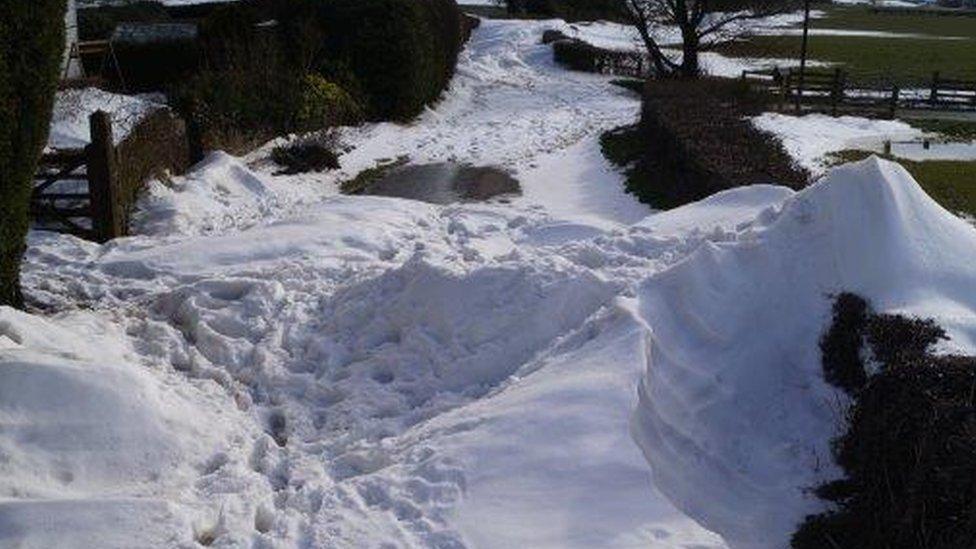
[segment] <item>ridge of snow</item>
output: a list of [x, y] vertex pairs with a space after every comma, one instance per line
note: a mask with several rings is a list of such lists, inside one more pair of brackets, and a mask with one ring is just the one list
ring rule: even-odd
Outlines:
[[785, 546], [794, 527], [805, 515], [822, 509], [824, 504], [803, 491], [837, 475], [828, 444], [842, 424], [845, 398], [822, 380], [818, 340], [830, 317], [831, 295], [847, 290], [867, 297], [878, 309], [935, 318], [949, 331], [954, 349], [974, 352], [976, 340], [976, 230], [935, 203], [901, 166], [874, 157], [833, 170], [818, 183], [786, 200], [783, 207], [761, 217], [765, 228], [750, 239], [724, 243], [705, 243], [686, 260], [650, 278], [639, 291], [640, 315], [654, 330], [649, 363], [640, 387], [640, 403], [634, 415], [633, 433], [654, 471], [655, 484], [679, 507], [737, 548]]

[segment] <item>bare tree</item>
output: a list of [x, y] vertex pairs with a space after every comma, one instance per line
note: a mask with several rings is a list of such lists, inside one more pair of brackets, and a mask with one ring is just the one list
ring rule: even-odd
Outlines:
[[[701, 73], [699, 54], [722, 42], [748, 34], [750, 27], [748, 22], [795, 10], [799, 5], [798, 0], [619, 0], [623, 16], [637, 31], [658, 74], [664, 76], [696, 77]], [[669, 52], [669, 44], [661, 43], [662, 31], [675, 28], [680, 32], [681, 42], [680, 55]]]

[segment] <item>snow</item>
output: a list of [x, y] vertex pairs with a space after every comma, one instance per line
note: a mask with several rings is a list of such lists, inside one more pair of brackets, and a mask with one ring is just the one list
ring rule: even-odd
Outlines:
[[182, 494], [217, 448], [231, 445], [247, 424], [231, 400], [214, 386], [190, 384], [174, 375], [140, 365], [118, 327], [90, 313], [69, 313], [49, 320], [0, 307], [0, 413], [5, 427], [0, 435], [0, 450], [3, 454], [0, 517], [0, 543], [21, 547], [66, 547], [117, 546], [186, 543], [192, 541]]
[[161, 106], [145, 99], [137, 97], [111, 93], [95, 88], [61, 90], [57, 92], [47, 149], [73, 149], [84, 148], [90, 141], [89, 117], [95, 112], [100, 110], [110, 113], [113, 124], [113, 137], [117, 143], [124, 139], [139, 122], [148, 114]]
[[909, 8], [921, 6], [928, 4], [934, 3], [934, 0], [833, 0], [834, 4], [849, 5], [877, 4], [886, 7], [909, 7]]
[[[215, 547], [653, 547], [668, 548], [779, 547], [799, 516], [822, 507], [803, 490], [835, 473], [826, 452], [840, 413], [818, 375], [816, 340], [826, 321], [830, 291], [861, 291], [881, 308], [937, 316], [965, 350], [975, 345], [973, 229], [933, 204], [900, 168], [874, 160], [839, 170], [807, 192], [766, 185], [733, 189], [669, 212], [654, 212], [622, 191], [622, 177], [599, 155], [599, 133], [636, 120], [637, 96], [609, 84], [609, 77], [562, 70], [538, 39], [553, 22], [484, 21], [461, 58], [457, 76], [442, 101], [409, 125], [375, 124], [342, 130], [342, 171], [279, 177], [265, 157], [272, 144], [243, 159], [215, 152], [185, 176], [153, 183], [136, 210], [134, 236], [99, 245], [57, 233], [31, 232], [23, 275], [27, 298], [46, 314], [27, 314], [0, 307], [0, 544], [30, 547], [185, 547], [201, 541]], [[403, 153], [415, 162], [452, 161], [497, 165], [520, 178], [524, 196], [504, 202], [439, 206], [395, 198], [338, 195], [340, 180]]]
[[874, 158], [834, 170], [823, 180], [756, 218], [763, 229], [732, 242], [703, 245], [679, 266], [649, 278], [640, 291], [640, 315], [654, 328], [651, 353], [634, 422], [634, 434], [653, 468], [656, 485], [680, 507], [736, 547], [781, 547], [786, 545], [794, 524], [821, 505], [802, 490], [836, 476], [827, 443], [842, 423], [844, 397], [823, 383], [817, 342], [830, 315], [831, 296], [844, 290], [859, 293], [881, 310], [936, 318], [950, 332], [953, 350], [971, 353], [976, 349], [976, 296], [970, 290], [976, 277], [976, 230], [935, 204], [901, 166]]
[[902, 121], [872, 119], [850, 116], [833, 117], [823, 114], [811, 114], [800, 116], [795, 116], [778, 113], [764, 113], [752, 119], [755, 126], [761, 130], [772, 133], [781, 139], [787, 152], [802, 166], [816, 174], [823, 173], [827, 154], [857, 147], [864, 142], [878, 142], [898, 140], [915, 140], [924, 136], [924, 132]]

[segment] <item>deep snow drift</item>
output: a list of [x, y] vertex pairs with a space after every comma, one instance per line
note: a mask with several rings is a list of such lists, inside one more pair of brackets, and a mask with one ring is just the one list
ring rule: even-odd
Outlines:
[[0, 545], [31, 547], [185, 547], [200, 541], [214, 547], [726, 547], [777, 547], [804, 512], [822, 508], [803, 490], [834, 473], [825, 450], [841, 410], [817, 376], [816, 338], [826, 323], [831, 291], [856, 290], [883, 307], [936, 317], [966, 348], [973, 346], [973, 230], [934, 205], [900, 169], [873, 160], [847, 168], [802, 194], [771, 185], [734, 189], [669, 212], [654, 215], [621, 191], [621, 179], [598, 154], [599, 131], [633, 121], [638, 102], [603, 77], [560, 70], [537, 38], [551, 23], [485, 21], [463, 56], [455, 84], [443, 102], [409, 126], [382, 124], [346, 131], [343, 137], [354, 149], [341, 159], [348, 172], [406, 151], [417, 161], [458, 160], [500, 165], [518, 174], [527, 193], [515, 202], [436, 206], [392, 198], [335, 196], [337, 174], [275, 177], [257, 155], [242, 160], [217, 152], [185, 177], [154, 185], [140, 207], [136, 236], [98, 245], [61, 235], [32, 232], [24, 274], [28, 298], [51, 312], [42, 317], [0, 309]]
[[656, 485], [683, 509], [737, 547], [773, 547], [785, 545], [794, 524], [821, 504], [801, 496], [800, 488], [816, 486], [837, 474], [831, 463], [828, 441], [842, 423], [844, 398], [822, 380], [818, 340], [830, 316], [831, 296], [846, 290], [866, 296], [881, 310], [937, 319], [948, 330], [954, 350], [973, 353], [976, 344], [976, 230], [934, 203], [901, 166], [873, 158], [832, 171], [825, 179], [757, 217], [758, 231], [730, 244], [706, 243], [680, 264], [649, 279], [640, 289], [640, 314], [653, 329], [650, 361], [642, 383], [633, 432], [653, 467]]

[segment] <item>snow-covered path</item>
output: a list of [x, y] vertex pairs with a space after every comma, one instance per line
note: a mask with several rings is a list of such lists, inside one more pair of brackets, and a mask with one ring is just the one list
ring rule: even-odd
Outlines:
[[[208, 443], [185, 448], [179, 426], [150, 403], [146, 422], [169, 424], [174, 444], [157, 450], [119, 434], [118, 459], [137, 463], [114, 478], [102, 477], [69, 500], [57, 489], [12, 505], [28, 544], [77, 544], [100, 539], [107, 523], [100, 509], [131, 517], [118, 527], [137, 544], [178, 544], [215, 538], [214, 545], [346, 547], [378, 546], [461, 547], [721, 546], [720, 541], [655, 493], [646, 464], [627, 428], [646, 354], [646, 334], [623, 302], [615, 303], [649, 267], [678, 257], [667, 243], [650, 253], [630, 251], [647, 230], [625, 228], [650, 212], [623, 191], [620, 179], [598, 152], [601, 131], [634, 121], [640, 104], [633, 95], [598, 76], [565, 71], [553, 65], [550, 49], [537, 43], [542, 31], [562, 22], [484, 22], [463, 55], [451, 91], [438, 106], [407, 126], [380, 124], [347, 131], [343, 174], [277, 177], [263, 166], [216, 153], [188, 177], [154, 185], [137, 218], [142, 235], [98, 246], [59, 235], [33, 234], [24, 281], [33, 299], [56, 310], [90, 306], [95, 311], [62, 313], [54, 318], [68, 346], [94, 325], [123, 336], [105, 356], [113, 365], [179, 386], [190, 384], [186, 413], [210, 430]], [[405, 154], [416, 162], [447, 160], [502, 166], [522, 179], [524, 196], [510, 203], [440, 207], [394, 199], [336, 196], [336, 182], [380, 160]], [[90, 524], [87, 539], [76, 526], [67, 531], [38, 528], [53, 511]], [[32, 459], [57, 459], [59, 449], [42, 445], [26, 453]], [[615, 255], [593, 250], [589, 239], [603, 235]], [[15, 480], [15, 493], [44, 482], [32, 477]], [[57, 432], [71, 430], [66, 416], [52, 420]], [[7, 311], [11, 326], [35, 321]], [[223, 423], [207, 419], [223, 408], [232, 419]], [[129, 479], [147, 475], [168, 479], [147, 484]], [[88, 400], [84, 386], [65, 399]], [[104, 498], [122, 499], [115, 511]]]
[[[976, 281], [966, 250], [976, 233], [929, 201], [902, 170], [871, 160], [840, 175], [837, 183], [796, 194], [783, 187], [757, 186], [729, 191], [669, 212], [654, 214], [622, 192], [620, 179], [599, 154], [597, 138], [602, 130], [633, 121], [638, 100], [601, 77], [560, 70], [537, 38], [559, 22], [485, 21], [462, 56], [457, 77], [444, 101], [409, 126], [375, 125], [346, 132], [345, 174], [278, 177], [256, 155], [244, 160], [216, 152], [188, 176], [154, 184], [136, 219], [140, 234], [100, 246], [61, 235], [31, 233], [24, 280], [30, 299], [52, 311], [43, 317], [0, 308], [0, 546], [43, 547], [498, 547], [652, 547], [656, 548], [783, 547], [795, 521], [822, 507], [803, 490], [836, 473], [829, 464], [829, 437], [841, 417], [817, 371], [815, 341], [829, 308], [828, 294], [852, 280], [884, 306], [951, 315], [950, 330], [964, 346], [976, 340], [976, 302], [963, 289]], [[402, 153], [417, 162], [444, 160], [499, 165], [520, 177], [526, 194], [511, 202], [438, 206], [392, 198], [337, 195], [337, 180]], [[911, 268], [905, 283], [929, 301], [902, 301], [848, 276], [865, 257], [871, 272], [882, 272], [892, 256]], [[799, 297], [776, 269], [763, 278], [763, 267], [808, 266]], [[864, 239], [843, 239], [861, 212], [883, 221]]]

